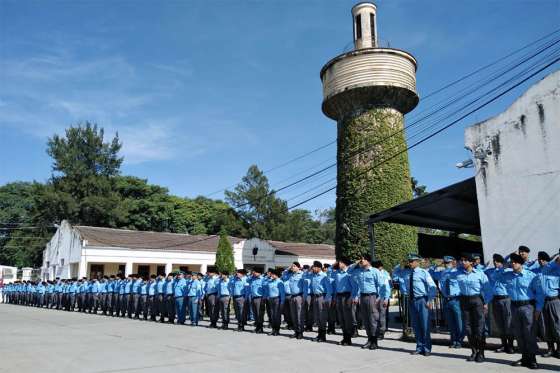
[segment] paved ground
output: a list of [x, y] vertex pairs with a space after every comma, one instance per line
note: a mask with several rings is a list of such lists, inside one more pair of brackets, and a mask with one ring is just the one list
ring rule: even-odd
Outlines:
[[[487, 363], [478, 364], [464, 361], [470, 350], [451, 350], [444, 346], [435, 346], [432, 357], [408, 355], [414, 345], [396, 340], [401, 333], [389, 333], [378, 351], [362, 350], [358, 347], [341, 347], [334, 344], [341, 336], [329, 336], [329, 343], [319, 344], [308, 339], [299, 341], [287, 338], [289, 331], [283, 331], [281, 337], [217, 330], [200, 327], [179, 326], [84, 314], [0, 304], [0, 372], [158, 372], [257, 372], [343, 372], [382, 371], [394, 373], [415, 371], [420, 372], [512, 372], [509, 364], [517, 355], [487, 353]], [[542, 368], [560, 372], [560, 359], [539, 359]], [[364, 343], [364, 338], [357, 338], [356, 343]], [[529, 371], [524, 368], [515, 368], [520, 372]]]

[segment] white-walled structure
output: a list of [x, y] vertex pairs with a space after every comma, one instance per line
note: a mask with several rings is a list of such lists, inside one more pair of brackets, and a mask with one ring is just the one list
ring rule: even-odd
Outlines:
[[17, 267], [8, 266], [0, 265], [0, 277], [1, 283], [6, 284], [11, 283], [17, 280]]
[[[205, 272], [209, 266], [214, 265], [219, 236], [190, 235], [158, 232], [147, 232], [107, 228], [80, 226], [73, 226], [64, 220], [47, 245], [43, 255], [42, 275], [43, 279], [85, 277], [102, 274], [107, 275], [122, 273], [126, 275], [133, 273], [147, 274], [168, 273], [178, 269]], [[295, 260], [303, 264], [310, 264], [315, 260], [330, 263], [334, 262], [335, 253], [333, 245], [289, 243], [256, 239], [244, 239], [229, 236], [234, 252], [235, 264], [237, 268], [248, 268], [257, 266], [263, 268], [286, 267]]]
[[465, 145], [473, 154], [476, 166], [476, 185], [483, 245], [487, 261], [492, 253], [509, 254], [520, 245], [526, 245], [534, 251], [533, 256], [540, 250], [555, 254], [560, 246], [560, 70], [551, 74], [530, 88], [504, 112], [497, 116], [467, 128], [465, 132]]

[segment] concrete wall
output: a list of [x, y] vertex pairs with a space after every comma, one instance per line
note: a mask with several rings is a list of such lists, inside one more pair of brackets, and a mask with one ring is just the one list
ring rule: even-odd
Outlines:
[[57, 277], [64, 278], [69, 278], [77, 276], [79, 271], [75, 270], [79, 267], [81, 256], [82, 241], [77, 231], [73, 230], [71, 226], [67, 221], [63, 221], [57, 231], [46, 246], [43, 256], [42, 275], [40, 276], [44, 279], [53, 279]]
[[519, 98], [502, 114], [467, 128], [465, 132], [465, 144], [473, 153], [476, 163], [476, 182], [485, 260], [490, 260], [493, 253], [509, 254], [522, 244], [532, 248], [531, 257], [536, 258], [537, 251], [546, 251], [551, 254], [557, 252], [560, 244], [560, 71], [551, 74], [533, 86]]

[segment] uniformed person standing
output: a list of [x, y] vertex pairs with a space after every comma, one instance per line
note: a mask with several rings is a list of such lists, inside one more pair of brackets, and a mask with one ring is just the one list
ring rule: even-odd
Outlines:
[[445, 256], [443, 259], [446, 269], [442, 272], [438, 285], [443, 298], [443, 307], [449, 331], [450, 331], [450, 348], [461, 348], [464, 336], [463, 331], [463, 326], [461, 314], [460, 299], [460, 289], [456, 278], [457, 272], [455, 257], [450, 256]]
[[254, 319], [255, 330], [253, 331], [257, 334], [265, 333], [263, 329], [264, 325], [265, 301], [264, 303], [263, 296], [265, 291], [264, 286], [264, 277], [262, 276], [261, 269], [257, 268], [253, 268], [252, 271], [251, 278], [249, 282], [250, 288], [250, 298], [251, 306], [253, 311]]
[[318, 327], [318, 334], [314, 341], [319, 342], [326, 342], [326, 337], [328, 316], [328, 312], [332, 299], [332, 288], [330, 280], [322, 270], [322, 263], [318, 261], [314, 261], [311, 269], [311, 273], [309, 281], [309, 291], [311, 298], [311, 308], [313, 312], [313, 318], [315, 323]]
[[217, 291], [218, 299], [218, 310], [221, 317], [222, 325], [222, 330], [227, 330], [230, 320], [230, 302], [233, 282], [230, 281], [229, 275], [229, 271], [222, 271], [220, 274], [220, 278], [217, 285], [218, 293]]
[[504, 266], [505, 260], [500, 254], [494, 254], [493, 257], [494, 268], [487, 269], [485, 272], [488, 278], [492, 292], [492, 296], [491, 309], [494, 322], [493, 324], [497, 332], [492, 334], [497, 334], [501, 341], [501, 346], [494, 352], [505, 352], [509, 354], [514, 354], [513, 343], [513, 336], [511, 326], [511, 299], [508, 293], [505, 283], [498, 281], [501, 273], [508, 269]]
[[381, 274], [386, 286], [388, 290], [387, 294], [387, 298], [384, 299], [379, 296], [376, 302], [377, 310], [378, 308], [379, 320], [377, 330], [377, 335], [380, 340], [384, 339], [384, 335], [387, 330], [387, 319], [388, 307], [391, 294], [392, 284], [392, 280], [390, 275], [383, 267], [383, 263], [379, 260], [377, 260], [372, 263], [373, 267], [379, 270]]
[[207, 277], [206, 281], [205, 286], [206, 310], [208, 315], [210, 319], [210, 323], [209, 328], [217, 328], [218, 310], [218, 297], [217, 293], [218, 291], [217, 284], [218, 286], [219, 277], [216, 273], [214, 269], [209, 269], [207, 272]]
[[338, 344], [344, 346], [349, 346], [353, 344], [351, 340], [353, 332], [352, 316], [353, 310], [353, 299], [357, 297], [357, 285], [352, 276], [349, 267], [351, 265], [351, 261], [347, 258], [342, 258], [335, 264], [337, 268], [334, 274], [334, 284], [333, 293], [336, 298], [335, 303], [337, 312], [337, 316], [342, 328], [343, 338]]
[[159, 321], [163, 324], [165, 321], [166, 310], [165, 295], [165, 291], [164, 287], [166, 282], [165, 276], [163, 274], [159, 274], [157, 278], [156, 289], [156, 311], [159, 316]]
[[[172, 273], [169, 273], [166, 281], [164, 287], [165, 298], [166, 310], [166, 315], [168, 319], [167, 322], [173, 324], [175, 320], [175, 308], [174, 289], [175, 283], [174, 278]], [[161, 320], [164, 320], [163, 316]]]
[[[331, 335], [336, 334], [336, 308], [335, 303], [336, 299], [336, 295], [333, 291], [332, 297], [331, 304], [328, 310], [327, 334]], [[323, 265], [323, 271], [327, 276], [329, 280], [331, 287], [334, 292], [334, 267], [329, 264], [325, 263]]]
[[284, 282], [280, 278], [283, 272], [279, 269], [271, 271], [269, 280], [266, 284], [267, 288], [266, 292], [268, 296], [267, 300], [271, 314], [270, 322], [272, 331], [269, 335], [276, 336], [280, 335], [281, 317], [282, 311], [285, 300], [285, 293]]
[[[149, 281], [147, 285], [148, 290], [147, 299], [147, 308], [151, 321], [156, 321], [157, 309], [156, 303], [156, 299], [157, 295], [156, 296], [157, 288], [156, 275], [152, 274]], [[145, 314], [145, 319], [147, 316]]]
[[512, 366], [523, 366], [533, 369], [537, 369], [536, 355], [538, 348], [534, 324], [539, 316], [543, 306], [544, 298], [540, 290], [537, 277], [534, 273], [523, 266], [524, 260], [521, 255], [513, 253], [510, 256], [512, 271], [505, 271], [500, 274], [498, 281], [504, 282], [511, 298], [512, 316], [512, 326], [520, 353], [522, 354], [522, 359], [513, 363]]
[[290, 266], [291, 273], [288, 284], [289, 284], [291, 296], [290, 303], [290, 312], [293, 325], [294, 334], [289, 338], [303, 339], [303, 334], [305, 318], [304, 298], [307, 294], [304, 294], [306, 287], [304, 275], [301, 270], [301, 266], [299, 262], [295, 262]]
[[547, 351], [541, 356], [546, 357], [555, 357], [560, 359], [560, 299], [559, 295], [560, 283], [560, 255], [552, 263], [550, 256], [544, 252], [538, 252], [539, 268], [532, 271], [537, 275], [540, 291], [544, 297], [544, 304], [539, 321], [541, 329], [539, 337], [547, 343]]
[[411, 354], [422, 354], [427, 357], [431, 354], [431, 350], [430, 311], [432, 308], [432, 302], [436, 294], [436, 285], [427, 270], [420, 268], [420, 262], [422, 259], [418, 254], [408, 254], [408, 264], [410, 269], [404, 271], [404, 281], [408, 283], [406, 288], [407, 292], [410, 316], [416, 340], [416, 350]]
[[247, 281], [246, 274], [247, 273], [245, 269], [238, 269], [232, 282], [232, 291], [233, 303], [235, 315], [237, 322], [237, 331], [243, 331], [247, 318], [247, 314], [248, 300], [250, 293], [249, 285]]
[[202, 302], [204, 298], [204, 290], [202, 282], [202, 276], [198, 273], [193, 273], [192, 279], [188, 286], [187, 292], [187, 296], [189, 308], [189, 313], [190, 321], [192, 326], [198, 326], [199, 319], [200, 313], [199, 307]]
[[485, 314], [488, 310], [486, 298], [491, 291], [488, 279], [484, 272], [475, 268], [475, 258], [470, 254], [462, 254], [461, 259], [463, 268], [457, 272], [457, 280], [461, 293], [461, 307], [465, 333], [468, 337], [469, 343], [471, 347], [471, 355], [466, 359], [469, 361], [483, 362], [485, 357], [484, 354], [486, 344], [484, 331], [485, 327]]
[[370, 254], [364, 254], [353, 268], [352, 275], [357, 284], [357, 294], [352, 302], [359, 304], [360, 316], [367, 335], [369, 340], [361, 347], [364, 349], [374, 350], [378, 348], [378, 338], [377, 329], [379, 318], [377, 303], [378, 298], [383, 299], [384, 302], [387, 302], [389, 290], [379, 270], [375, 268], [371, 265], [372, 261]]

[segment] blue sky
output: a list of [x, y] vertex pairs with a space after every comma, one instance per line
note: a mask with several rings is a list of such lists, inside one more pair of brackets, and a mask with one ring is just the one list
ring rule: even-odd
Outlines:
[[[238, 182], [252, 163], [266, 170], [336, 138], [336, 124], [321, 113], [320, 68], [330, 59], [350, 46], [352, 38], [350, 10], [355, 1], [1, 1], [0, 9], [0, 184], [18, 180], [48, 180], [51, 162], [45, 151], [46, 139], [70, 125], [87, 120], [100, 124], [110, 135], [118, 131], [123, 142], [124, 172], [168, 187], [173, 194], [192, 197], [207, 194]], [[412, 52], [419, 62], [417, 78], [420, 96], [560, 27], [560, 1], [384, 1], [378, 1], [378, 32], [383, 43]], [[410, 152], [412, 174], [431, 190], [471, 176], [473, 170], [457, 170], [453, 165], [469, 156], [463, 145], [463, 127], [503, 111], [528, 85], [523, 86], [464, 122]], [[332, 145], [304, 159], [268, 174], [273, 188], [286, 184], [283, 180], [334, 160], [335, 149]], [[311, 210], [334, 206], [334, 193], [329, 193], [303, 206]], [[288, 199], [334, 176], [334, 172], [279, 196]]]

